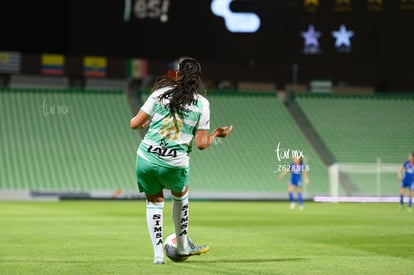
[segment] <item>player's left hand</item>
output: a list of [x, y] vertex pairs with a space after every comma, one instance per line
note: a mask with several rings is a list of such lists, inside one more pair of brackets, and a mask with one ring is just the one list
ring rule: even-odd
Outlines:
[[227, 137], [232, 131], [233, 127], [232, 125], [228, 127], [227, 126], [225, 127], [216, 128], [215, 130], [217, 134], [215, 135], [218, 137], [223, 138]]

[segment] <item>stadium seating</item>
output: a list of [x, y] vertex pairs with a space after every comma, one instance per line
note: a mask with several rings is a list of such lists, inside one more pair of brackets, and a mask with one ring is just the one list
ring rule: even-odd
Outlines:
[[[374, 163], [379, 159], [384, 163], [402, 164], [406, 159], [409, 152], [414, 150], [413, 145], [414, 130], [411, 120], [412, 107], [414, 106], [414, 97], [400, 96], [343, 96], [321, 95], [301, 95], [297, 94], [295, 99], [304, 112], [314, 128], [333, 154], [337, 162], [352, 163]], [[354, 183], [361, 192], [369, 192], [367, 186], [371, 189], [371, 193], [376, 193], [372, 188], [376, 179], [375, 174], [367, 175], [351, 175]], [[382, 187], [382, 192], [395, 193], [398, 185], [395, 173], [384, 175]]]
[[[0, 94], [0, 121], [2, 126], [0, 150], [2, 154], [0, 169], [0, 189], [7, 190], [13, 189], [59, 191], [120, 190], [137, 191], [135, 175], [135, 161], [136, 149], [140, 140], [139, 134], [128, 127], [131, 114], [126, 97], [122, 91], [70, 90], [49, 90], [1, 89]], [[278, 181], [275, 171], [279, 165], [289, 164], [290, 159], [278, 161], [275, 150], [280, 142], [280, 150], [301, 150], [309, 167], [310, 183], [309, 194], [328, 193], [328, 181], [327, 170], [298, 128], [290, 116], [286, 108], [277, 98], [275, 93], [267, 94], [245, 94], [212, 92], [208, 96], [211, 108], [211, 127], [234, 124], [234, 133], [226, 140], [217, 139], [215, 144], [207, 151], [200, 151], [194, 148], [191, 154], [192, 160], [191, 187], [194, 192], [232, 193], [279, 193], [285, 197], [288, 177]]]
[[44, 190], [57, 191], [118, 190], [136, 190], [135, 170], [135, 162], [136, 150], [139, 140], [138, 134], [129, 128], [129, 122], [131, 115], [126, 97], [122, 91], [63, 90], [3, 89], [0, 92], [0, 123], [2, 127], [0, 134], [0, 162], [0, 189]]
[[[46, 190], [55, 191], [121, 190], [136, 191], [135, 168], [135, 152], [140, 140], [138, 133], [129, 129], [130, 108], [123, 91], [109, 90], [1, 89], [0, 94], [1, 115], [0, 120], [2, 127], [0, 149], [2, 153], [0, 169], [0, 189]], [[291, 160], [278, 160], [275, 150], [280, 143], [281, 152], [291, 150], [302, 151], [309, 166], [311, 183], [308, 194], [327, 194], [329, 190], [327, 169], [295, 123], [284, 105], [279, 101], [274, 93], [237, 93], [213, 91], [208, 94], [211, 110], [211, 127], [234, 124], [234, 133], [226, 140], [217, 139], [214, 145], [206, 151], [199, 151], [194, 147], [191, 156], [191, 187], [194, 192], [218, 193], [277, 193], [283, 195], [286, 191], [287, 177], [278, 181], [276, 170]], [[413, 105], [413, 97], [304, 95], [297, 95], [295, 99], [314, 128], [338, 162], [356, 162], [375, 163], [379, 157], [383, 163], [402, 163], [411, 149], [413, 132], [410, 123], [410, 109]], [[376, 175], [358, 175], [349, 173], [349, 177], [356, 188], [355, 192], [375, 193]], [[394, 193], [396, 188], [395, 173], [383, 175], [382, 193]], [[143, 94], [144, 101], [148, 94]]]
[[213, 192], [277, 192], [285, 195], [288, 181], [288, 176], [281, 180], [276, 179], [279, 173], [274, 173], [278, 165], [289, 164], [290, 159], [279, 162], [275, 150], [280, 142], [280, 148], [303, 151], [306, 162], [310, 167], [309, 175], [311, 183], [309, 187], [309, 193], [329, 193], [327, 169], [300, 131], [291, 117], [286, 108], [277, 98], [275, 93], [267, 94], [245, 94], [212, 92], [207, 95], [210, 102], [211, 114], [211, 128], [232, 124], [234, 128], [232, 135], [228, 139], [218, 140], [212, 147], [205, 151], [194, 149], [192, 153], [191, 180], [192, 189]]
[[412, 142], [414, 131], [411, 125], [411, 114], [414, 101], [414, 97], [387, 97], [383, 96], [371, 97], [364, 96], [362, 97], [297, 95], [296, 100], [303, 110], [314, 127], [328, 146], [332, 149], [336, 159], [340, 162], [375, 162], [377, 158], [381, 158], [383, 162], [398, 163], [402, 162], [408, 153], [413, 150], [412, 146]]

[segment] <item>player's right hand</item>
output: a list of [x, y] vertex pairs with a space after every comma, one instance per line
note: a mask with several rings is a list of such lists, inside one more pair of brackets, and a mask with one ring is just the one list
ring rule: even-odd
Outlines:
[[150, 120], [148, 120], [140, 127], [143, 129], [148, 127], [150, 123]]

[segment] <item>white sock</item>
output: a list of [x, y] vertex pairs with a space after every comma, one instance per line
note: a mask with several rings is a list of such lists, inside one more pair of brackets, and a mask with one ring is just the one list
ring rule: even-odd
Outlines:
[[182, 197], [177, 197], [172, 194], [172, 213], [174, 224], [177, 241], [177, 251], [184, 251], [187, 247], [187, 235], [189, 215], [189, 204], [188, 193]]
[[164, 259], [164, 254], [162, 242], [163, 236], [163, 228], [162, 230], [163, 222], [163, 214], [164, 202], [155, 202], [155, 203], [147, 201], [146, 212], [147, 224], [153, 247], [154, 253], [154, 258], [160, 258]]

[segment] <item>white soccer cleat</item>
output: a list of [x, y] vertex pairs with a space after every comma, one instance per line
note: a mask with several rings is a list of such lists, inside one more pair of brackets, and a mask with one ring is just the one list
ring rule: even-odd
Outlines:
[[295, 203], [291, 203], [290, 205], [290, 209], [293, 210], [295, 207]]
[[154, 259], [153, 263], [157, 265], [160, 265], [165, 264], [164, 258], [157, 257], [155, 258]]
[[196, 246], [192, 248], [187, 248], [187, 249], [183, 251], [177, 252], [177, 256], [180, 257], [187, 257], [196, 255], [200, 255], [205, 253], [209, 251], [209, 246], [205, 245], [201, 246]]
[[304, 210], [304, 206], [302, 205], [300, 205], [299, 208], [299, 210]]
[[205, 253], [209, 251], [209, 249], [210, 249], [208, 245], [197, 246], [193, 243], [189, 237], [188, 238], [188, 244], [187, 248], [183, 251], [177, 251], [177, 256], [180, 257], [187, 257], [196, 255], [200, 255]]

